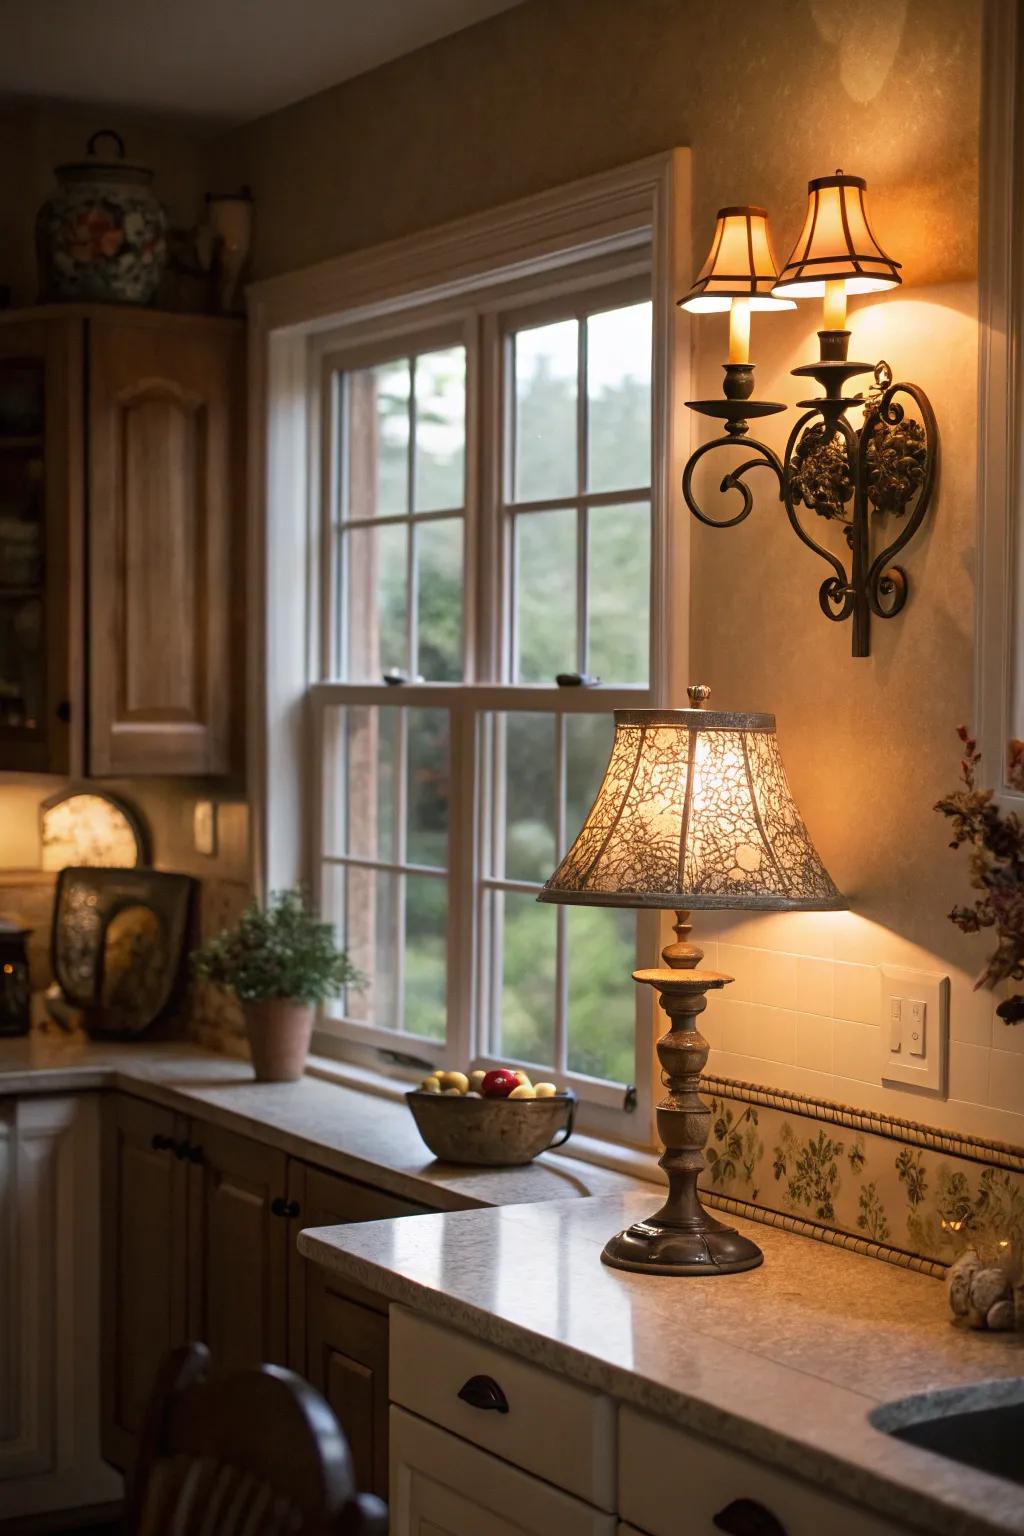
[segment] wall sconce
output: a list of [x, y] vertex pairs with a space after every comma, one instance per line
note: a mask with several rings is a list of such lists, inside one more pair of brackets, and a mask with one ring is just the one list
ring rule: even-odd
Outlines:
[[[888, 363], [848, 362], [847, 295], [881, 291], [900, 285], [899, 265], [880, 248], [867, 221], [864, 180], [838, 172], [809, 182], [806, 220], [790, 259], [776, 278], [764, 210], [754, 208], [720, 209], [711, 252], [691, 290], [678, 304], [693, 313], [730, 307], [730, 348], [722, 399], [686, 402], [691, 409], [725, 422], [724, 434], [698, 447], [685, 466], [682, 489], [688, 509], [707, 527], [734, 527], [746, 519], [754, 501], [745, 477], [756, 467], [767, 467], [777, 476], [780, 497], [796, 535], [831, 568], [819, 589], [819, 604], [826, 617], [836, 622], [853, 619], [853, 656], [870, 654], [870, 617], [893, 618], [905, 606], [909, 581], [902, 567], [891, 563], [918, 531], [931, 499], [937, 459], [937, 427], [928, 398], [916, 384], [894, 381]], [[790, 307], [792, 299], [824, 299], [818, 361], [793, 369], [794, 376], [816, 379], [825, 394], [803, 402], [781, 458], [770, 447], [748, 436], [750, 421], [784, 411], [784, 404], [753, 399], [753, 366], [749, 361], [749, 309]], [[721, 480], [719, 491], [739, 490], [743, 503], [734, 515], [717, 519], [704, 512], [693, 495], [693, 474], [703, 458], [721, 447], [740, 447], [751, 455]], [[840, 526], [850, 551], [850, 566], [806, 530], [797, 511], [801, 506]], [[899, 520], [899, 532], [876, 553], [873, 534], [890, 517]], [[871, 372], [875, 381], [866, 394], [843, 395], [848, 379]], [[907, 416], [897, 394], [914, 400], [922, 421]], [[847, 412], [863, 409], [861, 427], [851, 425]]]

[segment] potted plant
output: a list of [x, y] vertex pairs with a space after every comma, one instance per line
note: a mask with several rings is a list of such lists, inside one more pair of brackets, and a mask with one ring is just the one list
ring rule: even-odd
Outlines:
[[302, 1076], [309, 1048], [316, 1006], [359, 976], [345, 952], [336, 946], [333, 925], [320, 921], [301, 887], [271, 893], [264, 908], [255, 900], [246, 908], [237, 925], [206, 942], [192, 957], [193, 975], [235, 995], [242, 1005], [256, 1078], [265, 1081], [292, 1081]]

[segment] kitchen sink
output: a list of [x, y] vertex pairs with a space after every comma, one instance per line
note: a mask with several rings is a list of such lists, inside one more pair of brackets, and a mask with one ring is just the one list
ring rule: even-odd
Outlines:
[[918, 1446], [968, 1466], [1024, 1485], [1024, 1378], [983, 1382], [969, 1387], [923, 1394], [879, 1407], [868, 1416], [874, 1427], [904, 1442]]

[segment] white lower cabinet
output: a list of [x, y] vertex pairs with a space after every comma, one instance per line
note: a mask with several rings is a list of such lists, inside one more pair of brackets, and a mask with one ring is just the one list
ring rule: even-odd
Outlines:
[[392, 1407], [390, 1422], [390, 1536], [616, 1536], [616, 1519], [401, 1408]]
[[0, 1519], [116, 1500], [122, 1492], [121, 1478], [101, 1460], [99, 1441], [99, 1115], [95, 1095], [0, 1099]]
[[716, 1536], [716, 1532], [739, 1532], [762, 1528], [779, 1536], [900, 1536], [904, 1529], [726, 1447], [624, 1406], [619, 1414], [619, 1511], [628, 1524], [620, 1527], [619, 1536], [677, 1536]]

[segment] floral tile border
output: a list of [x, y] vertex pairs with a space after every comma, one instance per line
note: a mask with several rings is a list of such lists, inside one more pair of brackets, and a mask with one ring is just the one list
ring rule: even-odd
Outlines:
[[712, 1204], [849, 1247], [907, 1266], [939, 1274], [969, 1242], [983, 1245], [1007, 1238], [1024, 1239], [1024, 1150], [976, 1138], [955, 1136], [914, 1122], [707, 1075], [702, 1090], [713, 1111], [705, 1175], [700, 1184]]

